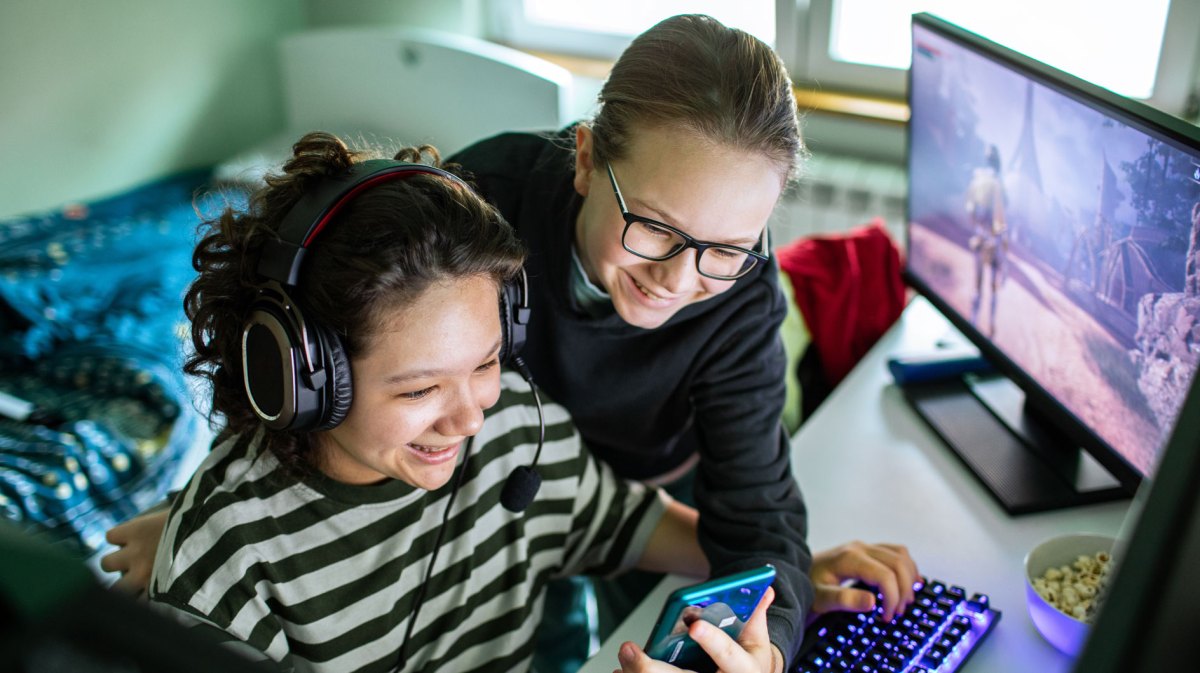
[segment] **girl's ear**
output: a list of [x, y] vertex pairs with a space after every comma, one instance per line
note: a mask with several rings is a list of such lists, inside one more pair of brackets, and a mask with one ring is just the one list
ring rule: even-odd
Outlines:
[[595, 168], [593, 158], [593, 136], [590, 128], [584, 124], [578, 124], [575, 130], [576, 141], [574, 186], [577, 192], [584, 197], [588, 195], [590, 184]]

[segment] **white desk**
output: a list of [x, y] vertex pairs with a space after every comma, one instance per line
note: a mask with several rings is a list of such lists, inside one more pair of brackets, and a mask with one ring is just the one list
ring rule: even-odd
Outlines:
[[[1084, 531], [1117, 535], [1129, 505], [1128, 500], [1010, 518], [959, 460], [919, 418], [893, 383], [884, 363], [891, 353], [927, 350], [938, 339], [957, 334], [945, 319], [924, 300], [918, 298], [793, 438], [792, 463], [809, 509], [809, 545], [814, 551], [857, 539], [867, 542], [896, 542], [906, 545], [924, 575], [963, 585], [969, 592], [985, 592], [1003, 616], [964, 667], [966, 673], [1010, 672], [1067, 673], [1072, 661], [1045, 641], [1034, 627], [1026, 609], [1023, 579], [1023, 557], [1041, 539], [1062, 533]], [[581, 673], [609, 673], [619, 666], [615, 652], [626, 639], [643, 644], [668, 592], [690, 581], [670, 575], [655, 589], [582, 668]]]

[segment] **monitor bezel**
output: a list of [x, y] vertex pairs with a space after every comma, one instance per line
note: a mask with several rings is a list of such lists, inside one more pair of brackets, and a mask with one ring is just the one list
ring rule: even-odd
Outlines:
[[[1200, 129], [1188, 123], [1135, 100], [1129, 99], [1031, 58], [928, 13], [913, 14], [914, 48], [916, 26], [920, 26], [1016, 73], [1153, 137], [1196, 154], [1200, 154]], [[902, 274], [905, 282], [928, 300], [993, 363], [999, 372], [1010, 379], [1024, 392], [1028, 404], [1091, 455], [1126, 488], [1135, 489], [1145, 476], [1119, 452], [1006, 355], [916, 274], [910, 267], [911, 258], [906, 254]], [[912, 159], [912, 68], [907, 73], [907, 101], [910, 112], [910, 123], [906, 125], [906, 167], [911, 185]], [[912, 204], [910, 199], [906, 206], [904, 228], [905, 250], [911, 250]]]

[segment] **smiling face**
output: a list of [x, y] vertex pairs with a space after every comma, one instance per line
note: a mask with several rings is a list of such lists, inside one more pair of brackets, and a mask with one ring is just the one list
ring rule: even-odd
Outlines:
[[[754, 249], [783, 190], [786, 169], [762, 154], [720, 146], [690, 132], [663, 127], [643, 128], [632, 134], [626, 156], [610, 164], [629, 212], [674, 226], [698, 240]], [[716, 280], [700, 275], [696, 269], [696, 251], [691, 248], [665, 261], [651, 261], [627, 252], [622, 245], [624, 222], [605, 167], [593, 159], [591, 130], [581, 125], [576, 130], [576, 165], [575, 188], [585, 199], [576, 223], [575, 240], [584, 269], [590, 280], [610, 293], [616, 312], [629, 324], [648, 329], [659, 327], [681, 309], [730, 289], [735, 281]]]
[[474, 276], [432, 284], [414, 303], [383, 315], [379, 330], [368, 341], [363, 353], [352, 360], [353, 402], [346, 419], [334, 429], [317, 435], [318, 467], [331, 478], [349, 484], [371, 484], [390, 477], [429, 491], [441, 487], [450, 479], [465, 440], [482, 429], [483, 411], [497, 403], [500, 391], [499, 355], [501, 334], [496, 283], [490, 277]]

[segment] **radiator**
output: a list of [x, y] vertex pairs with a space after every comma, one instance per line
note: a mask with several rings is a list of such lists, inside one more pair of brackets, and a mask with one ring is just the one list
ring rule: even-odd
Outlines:
[[898, 245], [903, 245], [903, 226], [906, 210], [907, 177], [904, 166], [846, 156], [814, 153], [803, 169], [800, 181], [787, 191], [773, 214], [770, 224], [773, 245], [781, 245], [802, 236], [831, 233], [850, 229], [880, 216]]

